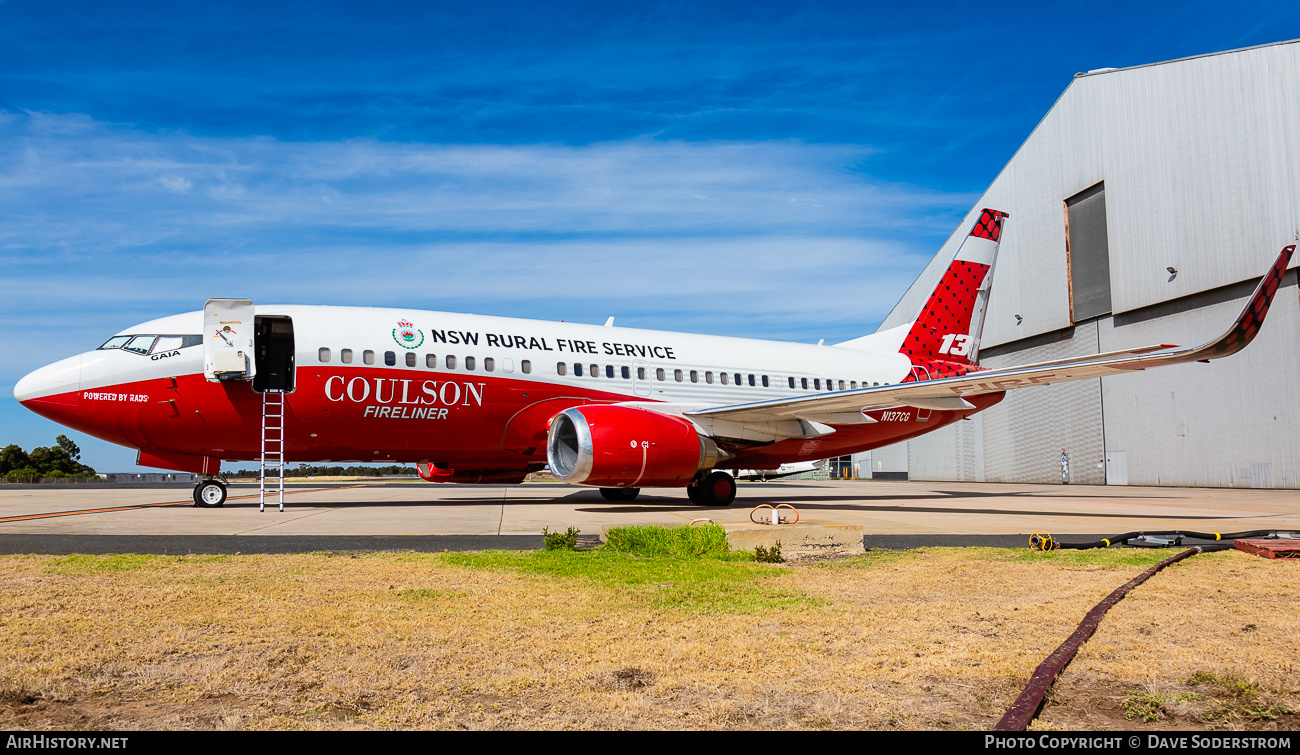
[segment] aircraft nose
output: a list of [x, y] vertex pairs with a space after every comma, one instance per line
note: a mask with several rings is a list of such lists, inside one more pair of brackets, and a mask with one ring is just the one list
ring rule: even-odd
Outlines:
[[14, 386], [14, 396], [21, 404], [41, 415], [75, 429], [79, 402], [82, 356], [78, 356], [62, 360], [36, 370], [20, 379]]

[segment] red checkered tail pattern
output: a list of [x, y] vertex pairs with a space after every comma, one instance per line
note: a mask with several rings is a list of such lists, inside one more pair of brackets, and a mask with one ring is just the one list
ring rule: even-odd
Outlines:
[[974, 227], [962, 244], [916, 319], [900, 350], [915, 363], [937, 361], [960, 365], [973, 365], [977, 363], [980, 336], [1003, 224], [1008, 215], [997, 210], [983, 209]]

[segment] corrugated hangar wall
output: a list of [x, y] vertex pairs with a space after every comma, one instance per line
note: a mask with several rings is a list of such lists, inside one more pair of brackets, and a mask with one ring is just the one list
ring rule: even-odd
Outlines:
[[[1010, 212], [1004, 233], [982, 342], [981, 365], [999, 367], [1160, 343], [1195, 345], [1217, 336], [1232, 321], [1275, 254], [1300, 233], [1300, 40], [1150, 65], [1077, 76], [880, 327], [888, 328], [911, 320], [983, 206]], [[1292, 386], [1300, 368], [1300, 290], [1291, 271], [1259, 336], [1247, 350], [1225, 360], [1155, 369], [1124, 376], [1012, 391], [1004, 401], [974, 418], [906, 443], [908, 474], [912, 479], [1060, 483], [1062, 448], [1069, 454], [1072, 483], [1300, 488], [1300, 412]], [[1083, 240], [1093, 223], [1084, 213], [1101, 210], [1102, 250]], [[1097, 254], [1103, 254], [1110, 273], [1097, 280]], [[1109, 282], [1108, 301], [1094, 287]]]
[[[1287, 274], [1263, 328], [1249, 347], [1235, 356], [1205, 364], [1178, 365], [1102, 381], [1106, 451], [1126, 453], [1128, 484], [1229, 487], [1300, 487], [1300, 407], [1294, 381], [1300, 367], [1300, 291], [1294, 270]], [[1104, 349], [1159, 342], [1198, 343], [1220, 332], [1240, 311], [1254, 286], [1249, 283], [1223, 292], [1237, 296], [1183, 311], [1141, 319], [1118, 316], [1101, 328]]]

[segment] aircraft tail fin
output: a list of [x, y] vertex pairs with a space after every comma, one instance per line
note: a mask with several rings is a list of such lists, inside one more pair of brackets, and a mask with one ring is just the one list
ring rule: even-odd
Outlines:
[[983, 209], [971, 232], [963, 242], [904, 339], [900, 351], [916, 362], [936, 360], [961, 365], [977, 364], [979, 343], [1003, 224], [1008, 214], [997, 210]]

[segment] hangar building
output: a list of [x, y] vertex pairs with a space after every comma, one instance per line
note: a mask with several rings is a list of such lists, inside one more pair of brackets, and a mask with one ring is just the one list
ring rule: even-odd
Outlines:
[[[913, 319], [983, 206], [1010, 212], [997, 261], [979, 357], [981, 365], [995, 368], [1162, 343], [1194, 346], [1216, 337], [1231, 323], [1278, 252], [1300, 235], [1300, 39], [1125, 69], [1105, 69], [1077, 75], [880, 327], [885, 329]], [[1062, 449], [1068, 457], [1070, 482], [1084, 484], [1300, 488], [1300, 293], [1296, 255], [1259, 336], [1245, 351], [1214, 363], [1177, 365], [1121, 376], [1011, 391], [999, 405], [927, 436], [873, 452], [859, 467], [861, 475], [916, 479], [1030, 483], [1062, 482]]]

